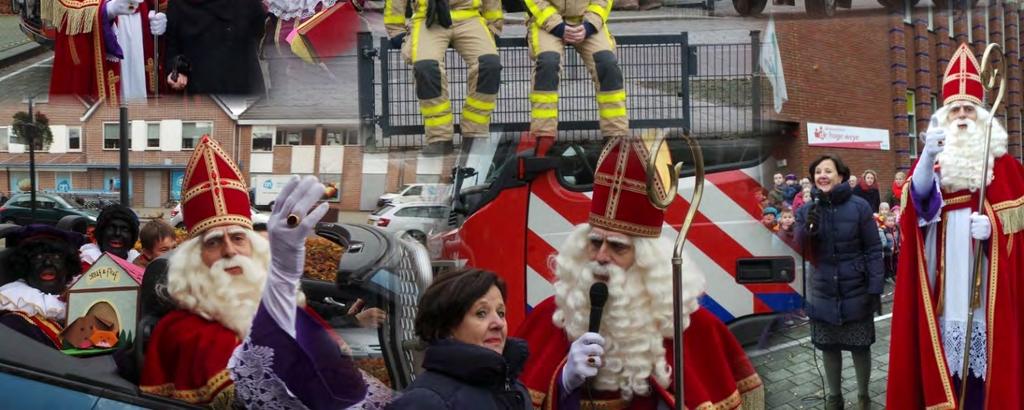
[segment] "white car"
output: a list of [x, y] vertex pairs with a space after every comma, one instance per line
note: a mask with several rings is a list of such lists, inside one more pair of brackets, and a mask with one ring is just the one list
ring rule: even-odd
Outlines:
[[436, 203], [445, 202], [450, 199], [451, 185], [438, 183], [415, 183], [405, 185], [400, 189], [398, 193], [387, 193], [380, 196], [377, 203], [377, 207], [382, 207], [393, 202], [432, 202]]
[[[174, 227], [184, 227], [183, 219], [183, 215], [181, 211], [181, 205], [179, 202], [173, 209], [170, 214], [169, 224]], [[266, 224], [269, 220], [269, 214], [263, 214], [254, 208], [250, 208], [251, 213], [251, 217], [253, 224]]]
[[393, 203], [375, 211], [370, 215], [367, 223], [378, 227], [386, 231], [401, 235], [405, 234], [424, 243], [429, 236], [440, 231], [447, 229], [450, 206], [446, 204], [441, 204], [434, 202], [410, 202], [408, 203]]

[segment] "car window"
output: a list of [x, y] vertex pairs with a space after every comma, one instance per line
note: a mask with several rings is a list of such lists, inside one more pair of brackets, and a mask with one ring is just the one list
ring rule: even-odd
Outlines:
[[406, 196], [417, 196], [421, 195], [422, 190], [423, 186], [415, 186], [406, 191], [403, 195]]
[[423, 216], [422, 213], [423, 207], [407, 207], [397, 211], [394, 216], [413, 217], [419, 217]]
[[19, 200], [20, 201], [15, 201], [11, 203], [11, 206], [28, 208], [29, 207], [30, 207], [29, 201]]
[[428, 212], [431, 218], [443, 219], [448, 217], [448, 207], [430, 207]]
[[377, 216], [383, 215], [394, 209], [394, 206], [386, 206], [384, 207], [379, 209], [373, 212], [372, 215]]
[[55, 207], [56, 203], [52, 201], [44, 200], [40, 201], [36, 201], [38, 202], [38, 208], [51, 209]]

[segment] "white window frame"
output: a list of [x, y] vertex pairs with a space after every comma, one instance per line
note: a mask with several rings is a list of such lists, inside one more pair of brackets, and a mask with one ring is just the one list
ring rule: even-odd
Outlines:
[[916, 92], [908, 90], [906, 93], [907, 117], [908, 121], [908, 136], [909, 140], [908, 151], [910, 158], [917, 158], [918, 154], [917, 149], [917, 122], [916, 109]]
[[966, 19], [968, 22], [967, 26], [968, 44], [971, 45], [973, 44], [973, 7], [966, 7], [965, 11]]
[[[251, 152], [255, 153], [260, 152], [273, 152], [275, 146], [277, 145], [276, 142], [277, 126], [253, 126], [251, 130], [250, 145]], [[270, 150], [257, 150], [254, 145], [255, 137], [258, 131], [263, 132], [270, 132]]]
[[196, 136], [194, 145], [191, 148], [185, 147], [184, 141], [185, 141], [184, 129], [185, 130], [187, 124], [192, 124], [209, 123], [209, 134], [211, 138], [213, 138], [214, 132], [214, 121], [210, 120], [201, 120], [197, 121], [182, 121], [181, 135], [179, 136], [181, 141], [181, 151], [190, 151], [194, 150], [196, 145], [198, 145], [202, 135]]
[[985, 42], [986, 44], [990, 43], [990, 9], [991, 5], [986, 4], [984, 8], [985, 12], [984, 11], [984, 15], [985, 25], [984, 23], [985, 31]]
[[3, 144], [3, 148], [0, 148], [0, 152], [10, 152], [11, 137], [14, 131], [12, 126], [0, 126], [0, 129], [6, 131], [6, 135], [1, 138], [6, 138], [6, 143]]
[[[146, 123], [146, 141], [145, 150], [150, 151], [160, 151], [160, 139], [161, 135], [160, 130], [160, 122], [148, 121]], [[156, 146], [151, 146], [150, 143], [151, 138], [149, 134], [151, 127], [156, 127]]]
[[[102, 125], [102, 131], [101, 129], [103, 145], [102, 146], [102, 150], [109, 151], [118, 151], [120, 147], [108, 148], [106, 143], [107, 139], [106, 129], [108, 125], [112, 125], [118, 127], [118, 132], [120, 132], [119, 127], [120, 126], [119, 122], [103, 122]], [[131, 143], [130, 135], [128, 143]], [[119, 138], [115, 140], [117, 140], [119, 145]]]
[[[342, 128], [324, 128], [324, 146], [359, 146], [359, 133], [358, 129], [341, 127]], [[341, 140], [341, 144], [327, 144], [327, 133], [334, 132], [342, 134]], [[354, 139], [354, 141], [350, 143], [350, 139]]]
[[935, 29], [934, 24], [934, 8], [932, 4], [927, 5], [927, 13], [928, 19], [927, 28], [929, 32], [934, 32]]
[[947, 10], [948, 17], [947, 15], [948, 23], [948, 35], [950, 39], [955, 39], [954, 21], [954, 10], [953, 3], [954, 2], [950, 1], [947, 6]]
[[912, 15], [913, 7], [910, 1], [903, 1], [904, 7], [903, 13], [904, 15], [903, 21], [907, 24], [912, 24]]
[[[84, 140], [83, 132], [84, 133], [83, 127], [79, 126], [67, 126], [67, 152], [82, 152], [83, 148]], [[79, 145], [78, 148], [71, 148], [70, 142], [71, 140], [71, 133], [73, 130], [77, 130], [78, 134]]]

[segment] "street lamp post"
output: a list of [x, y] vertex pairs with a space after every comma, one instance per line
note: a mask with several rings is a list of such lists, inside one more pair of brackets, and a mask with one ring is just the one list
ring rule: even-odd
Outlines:
[[30, 213], [30, 223], [35, 223], [36, 219], [36, 210], [37, 208], [36, 193], [37, 184], [36, 183], [35, 160], [34, 155], [35, 151], [34, 146], [35, 134], [38, 129], [33, 111], [33, 97], [29, 97], [28, 102], [28, 115], [30, 122], [30, 126], [25, 129], [26, 138], [28, 138], [30, 162], [29, 160], [30, 183], [30, 198], [31, 202]]
[[128, 167], [129, 160], [128, 133], [128, 108], [123, 102], [120, 106], [119, 119], [119, 126], [120, 180], [120, 202], [122, 206], [130, 207], [129, 196], [129, 191], [130, 185], [128, 181], [129, 176]]

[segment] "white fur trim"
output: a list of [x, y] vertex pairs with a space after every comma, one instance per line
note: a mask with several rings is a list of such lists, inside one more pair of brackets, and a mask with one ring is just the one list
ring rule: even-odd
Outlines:
[[30, 286], [24, 280], [20, 279], [0, 287], [0, 310], [21, 312], [30, 316], [41, 315], [52, 320], [61, 321], [65, 320], [66, 304], [55, 295], [46, 294]]

